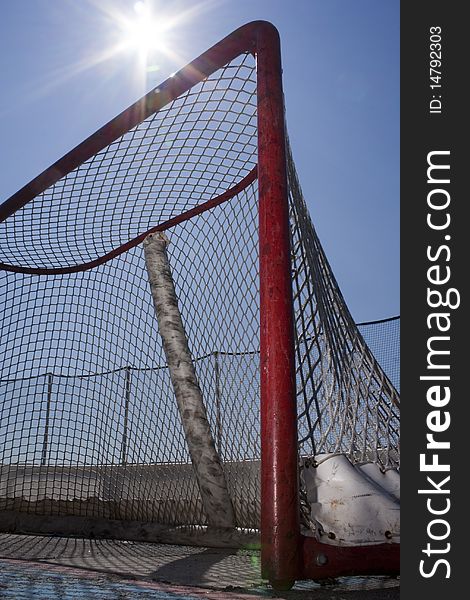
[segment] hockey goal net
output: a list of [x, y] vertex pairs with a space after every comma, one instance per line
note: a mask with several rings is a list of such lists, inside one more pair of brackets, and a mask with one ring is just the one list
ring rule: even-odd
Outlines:
[[264, 571], [274, 582], [352, 572], [393, 572], [397, 567], [398, 532], [378, 527], [371, 540], [342, 540], [341, 527], [322, 522], [320, 487], [311, 474], [322, 465], [344, 459], [353, 470], [370, 465], [377, 470], [366, 475], [371, 485], [399, 468], [399, 403], [397, 390], [374, 357], [348, 311], [309, 216], [285, 136], [278, 39], [273, 26], [261, 22], [242, 27], [143, 98], [10, 198], [1, 208], [1, 266], [2, 322], [0, 523], [3, 530], [136, 536], [125, 524], [146, 523], [146, 539], [193, 540], [198, 530], [210, 534], [211, 519], [204, 507], [156, 321], [142, 243], [149, 233], [165, 231], [169, 241], [167, 252], [179, 308], [213, 441], [236, 520], [229, 544], [246, 532], [261, 531]]

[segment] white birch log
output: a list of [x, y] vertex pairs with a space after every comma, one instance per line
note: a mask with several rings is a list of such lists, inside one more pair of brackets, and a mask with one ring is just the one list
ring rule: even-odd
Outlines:
[[217, 527], [235, 527], [235, 516], [220, 458], [216, 450], [201, 392], [188, 344], [179, 308], [166, 249], [170, 240], [162, 233], [158, 232], [147, 236], [143, 243], [147, 270], [159, 329], [188, 447], [209, 525]]

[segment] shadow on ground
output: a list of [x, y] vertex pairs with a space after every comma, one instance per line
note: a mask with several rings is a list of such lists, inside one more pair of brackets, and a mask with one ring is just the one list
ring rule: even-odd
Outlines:
[[[0, 534], [0, 559], [4, 559], [0, 584], [0, 598], [14, 597], [3, 593], [7, 586], [14, 585], [15, 577], [5, 578], [5, 574], [23, 573], [16, 582], [40, 583], [45, 578], [49, 592], [43, 596], [49, 600], [63, 597], [63, 592], [57, 596], [51, 595], [50, 578], [57, 584], [58, 578], [63, 577], [63, 586], [68, 582], [77, 593], [81, 582], [86, 581], [89, 588], [86, 593], [87, 598], [163, 598], [167, 599], [204, 597], [208, 600], [263, 598], [284, 598], [290, 600], [399, 600], [399, 583], [397, 579], [382, 577], [360, 577], [340, 578], [325, 585], [313, 582], [298, 582], [290, 592], [277, 593], [261, 579], [258, 552], [251, 550], [232, 550], [121, 541], [8, 534]], [[92, 580], [99, 583], [100, 595], [95, 595], [90, 587]], [[106, 595], [106, 584], [111, 595]], [[36, 591], [38, 599], [43, 597]]]

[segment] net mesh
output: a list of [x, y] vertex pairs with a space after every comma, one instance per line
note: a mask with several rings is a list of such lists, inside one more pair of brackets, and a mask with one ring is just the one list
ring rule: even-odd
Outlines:
[[360, 323], [357, 326], [363, 338], [371, 350], [373, 354], [397, 391], [400, 392], [400, 318], [399, 316], [376, 321]]
[[[171, 525], [207, 523], [183, 432], [156, 323], [142, 248], [129, 240], [233, 188], [256, 167], [256, 76], [253, 56], [244, 54], [151, 116], [44, 191], [2, 223], [0, 291], [4, 305], [0, 351], [4, 359], [1, 373], [0, 478], [0, 509], [47, 515], [71, 515], [152, 522]], [[257, 180], [245, 185], [231, 200], [171, 227], [168, 252], [182, 316], [217, 449], [220, 454], [239, 527], [258, 528], [260, 511], [259, 314]], [[299, 455], [313, 458], [325, 452], [344, 453], [355, 462], [375, 461], [384, 469], [398, 467], [398, 342], [396, 322], [355, 327], [314, 229], [289, 154], [288, 167], [296, 341]], [[127, 248], [103, 264], [78, 272], [63, 272], [101, 257], [125, 244]]]

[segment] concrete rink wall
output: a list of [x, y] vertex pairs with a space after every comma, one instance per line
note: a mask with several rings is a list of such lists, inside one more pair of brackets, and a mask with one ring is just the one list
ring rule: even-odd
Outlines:
[[[169, 532], [172, 541], [181, 539], [181, 528], [189, 527], [190, 539], [200, 527], [203, 531], [207, 524], [192, 465], [188, 464], [87, 466], [80, 467], [68, 466], [45, 467], [28, 465], [3, 465], [0, 469], [0, 530], [74, 534], [91, 534], [107, 537], [159, 540]], [[257, 530], [259, 526], [260, 504], [259, 461], [242, 461], [223, 464], [236, 515], [238, 528]], [[182, 539], [188, 541], [186, 532]]]

